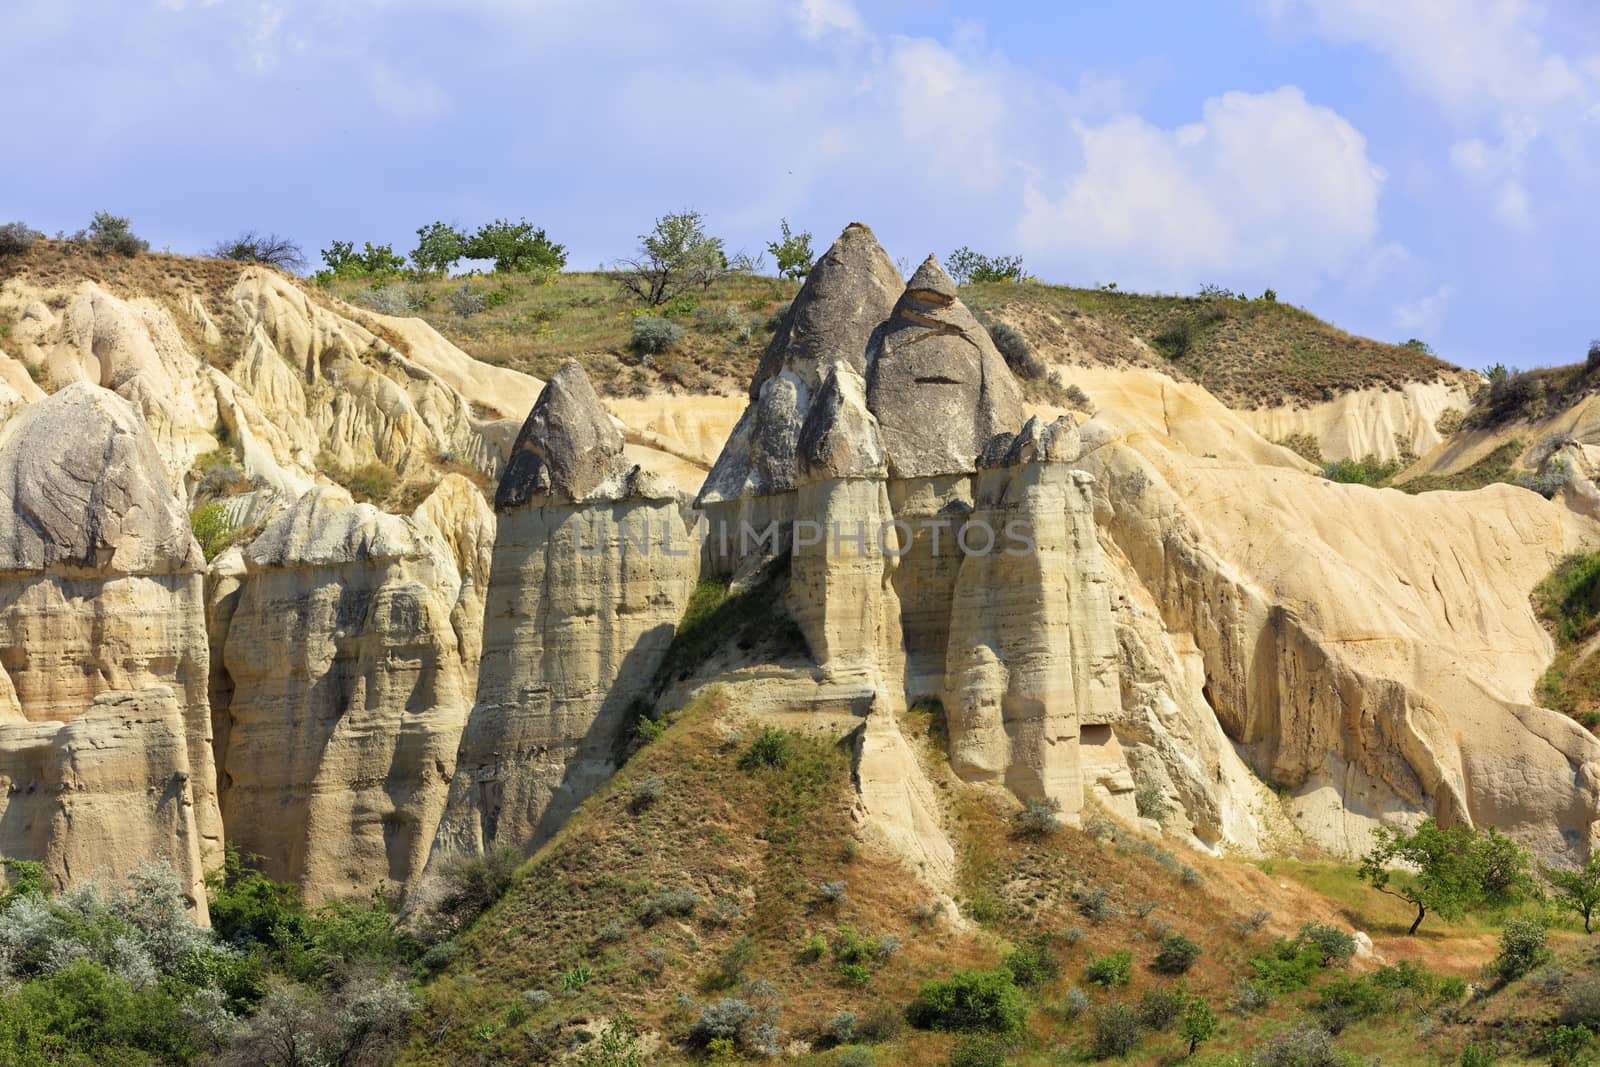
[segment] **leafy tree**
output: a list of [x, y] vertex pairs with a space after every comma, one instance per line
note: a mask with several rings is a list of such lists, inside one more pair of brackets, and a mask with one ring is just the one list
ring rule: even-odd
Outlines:
[[105, 211], [97, 211], [94, 215], [88, 230], [74, 236], [87, 240], [96, 253], [103, 255], [116, 254], [131, 257], [148, 250], [149, 243], [133, 234], [130, 220], [126, 217], [115, 216]]
[[493, 260], [495, 272], [536, 274], [543, 278], [556, 274], [565, 266], [567, 254], [564, 246], [550, 241], [543, 228], [536, 228], [524, 218], [515, 223], [503, 219], [482, 225], [465, 243], [465, 258]]
[[23, 222], [0, 223], [0, 257], [25, 254], [42, 235]]
[[409, 255], [416, 271], [444, 276], [466, 253], [469, 240], [466, 234], [452, 226], [440, 220], [417, 229], [418, 245]]
[[1541, 919], [1526, 917], [1514, 917], [1505, 924], [1502, 932], [1500, 950], [1490, 966], [1503, 982], [1509, 982], [1526, 974], [1549, 959], [1551, 954], [1547, 942], [1547, 928]]
[[950, 254], [946, 264], [947, 272], [958, 285], [976, 284], [1005, 281], [1022, 281], [1025, 277], [1022, 258], [1018, 256], [1000, 256], [992, 257], [975, 252], [963, 245]]
[[808, 231], [793, 233], [786, 219], [780, 221], [782, 241], [770, 242], [766, 248], [774, 256], [780, 275], [792, 279], [804, 278], [810, 271], [815, 259], [811, 246], [812, 234]]
[[619, 261], [613, 275], [622, 290], [653, 307], [665, 304], [694, 285], [707, 288], [730, 268], [721, 239], [706, 235], [703, 216], [698, 211], [687, 210], [658, 217], [652, 232], [640, 235], [638, 255]]
[[[1486, 834], [1468, 826], [1443, 829], [1430, 817], [1411, 832], [1395, 827], [1378, 827], [1373, 848], [1361, 859], [1358, 876], [1379, 891], [1404, 900], [1418, 909], [1408, 933], [1414, 935], [1429, 911], [1454, 920], [1471, 907], [1482, 904], [1502, 906], [1514, 899], [1527, 883], [1528, 854], [1492, 828]], [[1400, 874], [1391, 868], [1398, 862], [1412, 868], [1412, 873]]]
[[218, 242], [203, 253], [207, 257], [274, 266], [281, 269], [297, 273], [305, 268], [306, 260], [302, 248], [290, 239], [274, 233], [262, 234], [252, 230], [247, 230], [232, 238]]
[[324, 283], [333, 278], [370, 278], [379, 279], [399, 274], [405, 267], [405, 258], [393, 252], [391, 245], [376, 245], [366, 242], [362, 251], [356, 252], [352, 241], [332, 241], [330, 248], [322, 250], [320, 255], [327, 268], [314, 276], [317, 281]]
[[1217, 1018], [1204, 999], [1198, 996], [1192, 996], [1187, 1000], [1179, 1026], [1179, 1036], [1188, 1042], [1188, 1055], [1193, 1056], [1199, 1045], [1212, 1038], [1217, 1030]]
[[1586, 933], [1592, 933], [1592, 917], [1600, 905], [1600, 852], [1591, 855], [1583, 867], [1576, 870], [1545, 869], [1544, 875], [1556, 892], [1556, 902], [1558, 906], [1574, 912], [1583, 918]]

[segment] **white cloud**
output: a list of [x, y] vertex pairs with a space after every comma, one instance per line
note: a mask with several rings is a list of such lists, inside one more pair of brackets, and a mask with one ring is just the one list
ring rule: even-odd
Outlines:
[[1401, 304], [1394, 309], [1393, 320], [1396, 326], [1409, 336], [1426, 338], [1440, 335], [1447, 310], [1454, 296], [1454, 288], [1447, 284], [1438, 287], [1430, 293]]
[[386, 64], [380, 62], [373, 64], [369, 70], [369, 84], [375, 100], [386, 112], [398, 119], [419, 121], [435, 118], [448, 110], [448, 102], [442, 90], [426, 76], [415, 74], [401, 74]]
[[1514, 229], [1525, 232], [1532, 229], [1534, 220], [1528, 193], [1520, 181], [1513, 179], [1502, 183], [1497, 196], [1495, 206], [1497, 215], [1507, 225]]
[[801, 7], [802, 31], [810, 38], [816, 38], [830, 32], [843, 32], [849, 34], [861, 33], [865, 27], [860, 15], [850, 0], [803, 0]]
[[1205, 102], [1200, 123], [1165, 130], [1130, 115], [1099, 126], [1078, 125], [1074, 132], [1082, 146], [1085, 164], [1054, 193], [1043, 180], [1029, 185], [1019, 237], [1032, 253], [1067, 253], [1136, 285], [1186, 289], [1215, 275], [1270, 274], [1303, 283], [1342, 270], [1369, 249], [1378, 228], [1377, 207], [1384, 174], [1367, 156], [1365, 138], [1335, 111], [1310, 104], [1297, 87], [1261, 94], [1229, 93]]

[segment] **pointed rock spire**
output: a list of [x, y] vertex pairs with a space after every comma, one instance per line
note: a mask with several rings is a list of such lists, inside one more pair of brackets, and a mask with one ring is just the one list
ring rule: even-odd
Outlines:
[[810, 479], [856, 477], [884, 477], [887, 471], [876, 420], [867, 409], [865, 383], [859, 372], [846, 363], [840, 362], [834, 365], [815, 397], [800, 432], [798, 448], [801, 476]]
[[569, 502], [582, 501], [610, 480], [626, 473], [623, 457], [624, 438], [601, 403], [580, 363], [569, 360], [552, 376], [534, 404], [514, 444], [495, 497], [496, 511], [516, 507], [537, 496], [554, 496]]
[[765, 351], [748, 393], [752, 400], [759, 398], [762, 384], [786, 370], [794, 372], [809, 389], [816, 390], [834, 360], [843, 360], [860, 372], [865, 370], [865, 354], [871, 334], [888, 316], [904, 284], [899, 272], [865, 223], [852, 222], [812, 268], [805, 283]]
[[925, 477], [973, 471], [986, 445], [996, 434], [1023, 422], [1021, 389], [984, 328], [959, 299], [957, 287], [931, 254], [919, 267], [901, 295], [888, 322], [874, 334], [868, 353], [867, 397], [869, 408], [878, 420], [892, 478]]

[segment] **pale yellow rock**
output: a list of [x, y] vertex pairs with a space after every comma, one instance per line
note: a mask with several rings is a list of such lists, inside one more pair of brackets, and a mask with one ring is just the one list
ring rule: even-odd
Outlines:
[[1381, 387], [1353, 390], [1326, 401], [1303, 406], [1276, 406], [1238, 411], [1239, 418], [1268, 440], [1281, 440], [1295, 434], [1307, 434], [1316, 440], [1326, 461], [1374, 456], [1383, 461], [1398, 460], [1405, 454], [1424, 455], [1444, 440], [1435, 424], [1446, 411], [1466, 412], [1479, 382], [1478, 376], [1464, 372], [1433, 382], [1409, 382], [1397, 388]]
[[240, 849], [262, 856], [268, 876], [298, 883], [312, 900], [363, 895], [380, 881], [406, 888], [422, 870], [447, 793], [460, 734], [470, 705], [469, 669], [462, 661], [463, 637], [451, 622], [460, 605], [461, 578], [455, 557], [434, 523], [393, 516], [351, 501], [342, 490], [322, 488], [308, 492], [246, 548], [222, 652], [228, 681], [212, 685], [213, 693], [229, 689], [227, 745], [222, 771], [222, 810]]
[[1102, 524], [1159, 606], [1169, 631], [1191, 637], [1205, 661], [1205, 694], [1224, 730], [1262, 776], [1291, 788], [1296, 821], [1308, 836], [1339, 854], [1359, 853], [1376, 823], [1434, 815], [1501, 826], [1549, 856], [1592, 843], [1600, 785], [1600, 744], [1565, 717], [1526, 706], [1553, 646], [1528, 605], [1528, 593], [1562, 555], [1594, 543], [1595, 526], [1525, 490], [1500, 485], [1469, 494], [1407, 494], [1335, 484], [1304, 473], [1202, 391], [1143, 371], [1102, 381], [1102, 412], [1084, 428], [1085, 464], [1098, 478]]

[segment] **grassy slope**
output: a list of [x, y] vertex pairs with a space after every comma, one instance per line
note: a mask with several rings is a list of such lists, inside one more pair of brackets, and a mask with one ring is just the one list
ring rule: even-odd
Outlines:
[[[1292, 305], [1269, 301], [1212, 300], [1039, 285], [991, 284], [963, 289], [963, 298], [976, 310], [1017, 326], [1046, 347], [1068, 347], [1092, 363], [1151, 365], [1197, 381], [1230, 406], [1245, 408], [1327, 400], [1347, 390], [1433, 380], [1460, 372], [1452, 365], [1415, 349], [1353, 336]], [[1129, 336], [1142, 340], [1145, 348], [1128, 342]]]
[[[674, 1038], [683, 1035], [703, 1004], [719, 996], [750, 996], [743, 985], [716, 991], [708, 980], [729, 947], [748, 937], [753, 951], [744, 974], [771, 982], [785, 1040], [815, 1040], [834, 1012], [898, 1016], [922, 982], [967, 967], [995, 967], [1008, 949], [1042, 933], [1059, 935], [1050, 950], [1062, 973], [1031, 995], [1026, 1040], [1010, 1062], [1030, 1066], [1085, 1060], [1093, 1012], [1072, 1021], [1058, 1011], [1072, 985], [1088, 991], [1094, 1005], [1138, 1001], [1145, 990], [1177, 984], [1150, 967], [1164, 923], [1201, 943], [1201, 960], [1182, 982], [1209, 1002], [1219, 1017], [1219, 1034], [1194, 1062], [1220, 1064], [1294, 1023], [1334, 973], [1309, 990], [1283, 995], [1262, 1012], [1245, 1017], [1225, 1009], [1236, 980], [1254, 974], [1249, 960], [1309, 916], [1327, 916], [1369, 932], [1388, 961], [1413, 960], [1442, 973], [1474, 978], [1494, 950], [1496, 917], [1476, 914], [1455, 925], [1430, 919], [1417, 938], [1405, 938], [1405, 905], [1370, 891], [1344, 865], [1218, 860], [1154, 846], [1131, 834], [1107, 841], [1070, 829], [1042, 841], [1015, 836], [1008, 800], [953, 780], [930, 742], [923, 753], [948, 803], [948, 825], [963, 851], [957, 896], [966, 915], [983, 920], [963, 929], [926, 916], [931, 897], [899, 864], [856, 839], [847, 753], [828, 738], [803, 742], [790, 769], [745, 772], [737, 764], [755, 728], [726, 699], [714, 696], [683, 711], [660, 739], [647, 747], [531, 861], [508, 896], [461, 939], [462, 955], [429, 989], [430, 1006], [417, 1027], [408, 1062], [522, 1063], [538, 1040], [557, 1044], [576, 1031], [622, 1014], [668, 1039], [645, 1062], [691, 1062]], [[1462, 1019], [1423, 1041], [1413, 1008], [1352, 1024], [1339, 1041], [1347, 1051], [1405, 1064], [1452, 1056], [1518, 993], [1509, 991], [1462, 1009]], [[847, 928], [900, 938], [902, 947], [859, 989], [846, 984], [830, 955], [807, 962], [802, 947], [813, 934], [832, 942]], [[875, 1046], [878, 1064], [946, 1062], [953, 1038], [906, 1029]], [[1082, 970], [1095, 955], [1123, 948], [1134, 952], [1134, 978], [1128, 988], [1106, 991], [1085, 983]], [[640, 904], [663, 888], [692, 888], [702, 900], [693, 916], [643, 924]], [[1183, 1043], [1169, 1031], [1149, 1035], [1132, 1063], [1171, 1063], [1182, 1057]], [[1118, 913], [1095, 923], [1079, 913], [1073, 890], [1108, 889]], [[642, 810], [632, 802], [634, 784], [651, 777], [662, 780], [662, 799]], [[1231, 924], [1260, 907], [1278, 913], [1264, 930], [1252, 933]], [[818, 885], [846, 880], [849, 900], [837, 906], [820, 902]], [[548, 991], [554, 999], [525, 1016], [517, 1007], [524, 989]], [[840, 1053], [825, 1049], [800, 1056], [799, 1064], [833, 1064]], [[576, 991], [562, 992], [563, 975], [593, 971]], [[738, 912], [725, 923], [714, 916], [718, 899]], [[1197, 882], [1180, 876], [1185, 863], [1201, 872]], [[1578, 936], [1563, 930], [1557, 940], [1570, 946]]]

